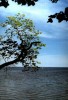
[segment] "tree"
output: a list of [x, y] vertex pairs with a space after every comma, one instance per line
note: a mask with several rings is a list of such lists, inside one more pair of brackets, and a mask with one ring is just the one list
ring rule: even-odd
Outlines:
[[[52, 23], [54, 18], [55, 18], [59, 21], [57, 22], [62, 22], [64, 19], [64, 21], [68, 21], [68, 7], [66, 7], [64, 12], [62, 11], [58, 12], [60, 13], [55, 13], [54, 15], [50, 15], [48, 21], [46, 21]], [[30, 5], [34, 6], [35, 4], [35, 2], [39, 1], [37, 0], [11, 0], [13, 1], [19, 3], [17, 4], [26, 5], [27, 4], [28, 6], [32, 6]], [[8, 0], [0, 0], [0, 6], [4, 6], [6, 8], [9, 4]], [[49, 0], [53, 3], [56, 3], [60, 0]]]
[[[3, 27], [9, 27], [6, 30], [4, 35], [0, 35], [0, 57], [4, 59], [5, 61], [6, 62], [0, 65], [0, 69], [6, 66], [16, 63], [20, 62], [22, 63], [24, 67], [26, 67], [28, 63], [28, 66], [32, 66], [34, 67], [38, 66], [35, 64], [38, 63], [35, 59], [36, 59], [38, 54], [39, 54], [39, 48], [40, 50], [42, 46], [45, 46], [45, 44], [41, 42], [39, 38], [39, 34], [41, 34], [41, 32], [40, 32], [37, 30], [36, 30], [34, 25], [32, 21], [33, 20], [27, 19], [26, 19], [24, 14], [22, 14], [22, 15], [18, 13], [16, 16], [12, 16], [8, 17], [8, 20], [7, 18], [6, 22], [0, 24]], [[8, 61], [8, 59], [12, 59], [10, 58], [14, 59], [12, 61]]]

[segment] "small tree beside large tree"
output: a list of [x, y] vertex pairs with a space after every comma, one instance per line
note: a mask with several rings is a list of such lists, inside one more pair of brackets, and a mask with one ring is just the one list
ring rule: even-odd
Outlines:
[[[41, 32], [40, 32], [37, 30], [36, 30], [32, 20], [28, 19], [26, 19], [24, 14], [19, 14], [19, 12], [16, 16], [12, 16], [8, 17], [8, 18], [5, 22], [0, 24], [1, 27], [5, 27], [6, 29], [5, 33], [4, 34], [0, 34], [0, 55], [1, 59], [3, 58], [5, 62], [6, 63], [4, 63], [0, 65], [0, 69], [1, 69], [6, 66], [13, 64], [15, 64], [19, 62], [23, 64], [24, 67], [30, 66], [31, 67], [37, 67], [37, 65], [35, 64], [40, 63], [36, 60], [38, 53], [39, 55], [39, 48], [40, 50], [42, 46], [45, 46], [45, 44], [40, 41], [39, 34], [41, 34]], [[11, 60], [12, 59], [14, 60]]]

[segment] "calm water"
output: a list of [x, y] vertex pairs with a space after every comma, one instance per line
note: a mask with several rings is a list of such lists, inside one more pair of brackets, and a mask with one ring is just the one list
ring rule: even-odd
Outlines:
[[23, 72], [20, 70], [8, 70], [7, 72], [3, 70], [0, 70], [0, 100], [68, 100], [68, 69], [58, 69], [54, 68], [56, 69], [51, 68], [53, 69], [48, 68], [50, 69], [42, 68], [44, 69], [39, 69], [39, 71], [35, 72], [27, 71]]

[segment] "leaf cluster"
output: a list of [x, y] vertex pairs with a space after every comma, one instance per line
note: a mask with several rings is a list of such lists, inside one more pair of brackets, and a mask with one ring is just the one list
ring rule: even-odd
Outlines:
[[[11, 0], [13, 1], [19, 3], [17, 4], [26, 5], [27, 4], [28, 6], [32, 6], [30, 5], [34, 6], [35, 4], [35, 2], [39, 1], [37, 0]], [[9, 7], [9, 2], [8, 1], [10, 0], [0, 0], [0, 6], [4, 6], [6, 8], [8, 5]]]
[[[19, 3], [17, 4], [26, 5], [27, 4], [28, 6], [32, 6], [30, 5], [34, 6], [35, 4], [35, 2], [39, 1], [37, 0], [11, 0], [13, 1]], [[8, 5], [9, 7], [9, 3], [8, 0], [0, 0], [0, 6], [4, 6], [6, 8]], [[57, 3], [58, 0], [49, 0], [53, 3]]]
[[60, 11], [59, 13], [55, 13], [54, 15], [50, 15], [48, 21], [48, 22], [52, 23], [54, 18], [56, 18], [57, 19], [59, 23], [63, 21], [63, 20], [68, 21], [68, 7], [66, 7], [64, 12]]

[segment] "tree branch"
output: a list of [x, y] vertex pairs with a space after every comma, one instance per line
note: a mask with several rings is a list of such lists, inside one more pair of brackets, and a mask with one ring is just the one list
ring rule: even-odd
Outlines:
[[[18, 57], [18, 58], [15, 59], [15, 60], [4, 63], [0, 65], [0, 70], [6, 66], [16, 63], [21, 61], [27, 56], [27, 52], [24, 51], [24, 53], [25, 53], [23, 57], [22, 53], [23, 51], [21, 49], [21, 53]], [[25, 50], [28, 51], [32, 46], [32, 45], [36, 43], [41, 43], [39, 42], [32, 42], [28, 48]]]
[[31, 45], [38, 43], [42, 43], [38, 41], [36, 42], [32, 42], [28, 48], [26, 49], [28, 50], [33, 46]]
[[20, 61], [19, 60], [18, 58], [12, 61], [7, 62], [0, 65], [0, 70], [6, 66], [13, 64]]

